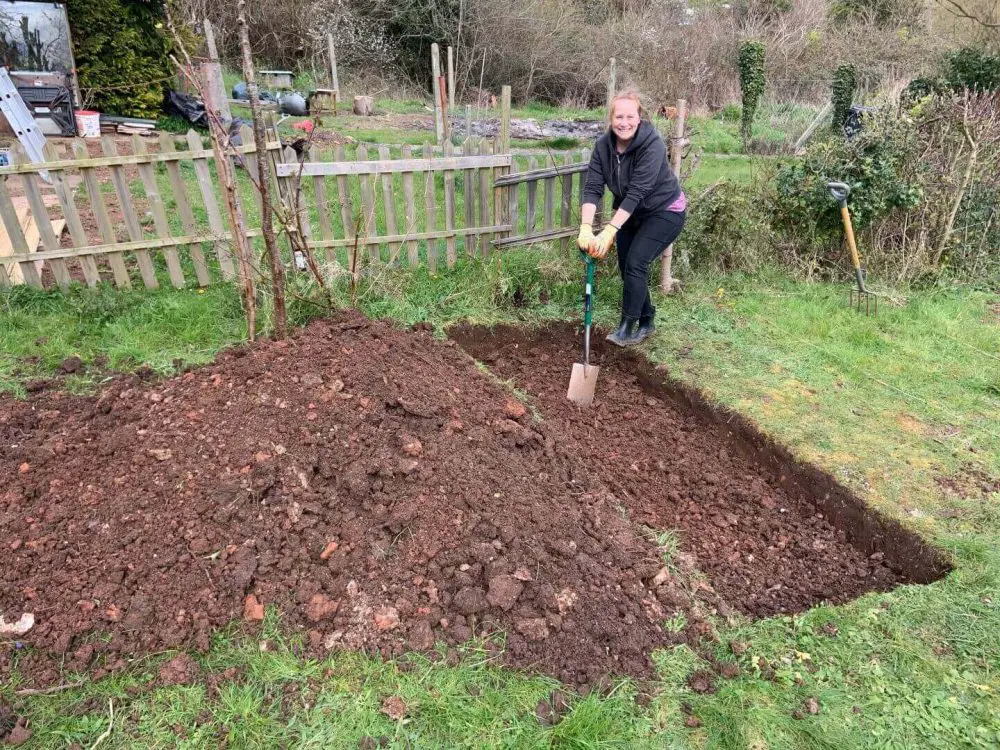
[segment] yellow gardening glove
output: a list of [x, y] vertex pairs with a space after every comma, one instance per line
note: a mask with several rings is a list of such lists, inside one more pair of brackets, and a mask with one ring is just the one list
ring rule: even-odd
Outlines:
[[587, 223], [581, 224], [577, 240], [577, 245], [581, 251], [589, 253], [590, 249], [596, 238], [592, 230], [592, 225]]
[[604, 226], [602, 230], [596, 237], [590, 254], [595, 258], [602, 259], [605, 257], [612, 245], [618, 229], [609, 223]]

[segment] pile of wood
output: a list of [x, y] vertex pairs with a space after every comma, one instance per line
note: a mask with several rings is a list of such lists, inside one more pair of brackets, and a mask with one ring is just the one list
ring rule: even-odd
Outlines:
[[157, 132], [155, 120], [144, 119], [140, 118], [122, 117], [106, 115], [102, 114], [100, 118], [101, 128], [101, 133], [115, 133], [125, 135], [132, 135], [136, 134], [144, 136], [150, 136]]

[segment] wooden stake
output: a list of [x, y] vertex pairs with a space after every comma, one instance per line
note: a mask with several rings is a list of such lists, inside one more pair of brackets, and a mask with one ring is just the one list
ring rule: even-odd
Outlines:
[[616, 92], [616, 58], [612, 57], [609, 61], [609, 70], [607, 88], [607, 109], [610, 111], [612, 101]]
[[[502, 87], [500, 127], [495, 149], [496, 154], [511, 155], [510, 132], [511, 106], [511, 88], [508, 84]], [[512, 191], [516, 191], [518, 185], [503, 187], [494, 187], [494, 219], [497, 224], [514, 224], [516, 233], [517, 214], [511, 212], [510, 196]], [[510, 173], [512, 167], [500, 167], [494, 169], [494, 182], [501, 177]], [[511, 230], [498, 235], [500, 239], [511, 236]]]
[[[670, 164], [679, 182], [684, 140], [687, 103], [685, 99], [679, 99], [677, 106], [677, 119], [674, 134], [669, 152]], [[680, 290], [680, 282], [672, 277], [672, 265], [673, 243], [663, 253], [661, 264], [660, 288], [662, 293], [669, 294]]]
[[436, 141], [439, 146], [444, 144], [444, 124], [442, 108], [442, 93], [440, 87], [440, 82], [441, 76], [439, 47], [437, 43], [432, 43], [431, 48], [432, 80], [433, 97], [434, 101], [435, 127]]
[[331, 76], [332, 88], [338, 92], [338, 100], [339, 98], [339, 81], [337, 69], [336, 57], [333, 34], [328, 32], [327, 36], [329, 60], [331, 69]]
[[448, 84], [448, 106], [450, 110], [454, 110], [455, 106], [455, 71], [453, 53], [453, 49], [450, 44], [447, 48]]

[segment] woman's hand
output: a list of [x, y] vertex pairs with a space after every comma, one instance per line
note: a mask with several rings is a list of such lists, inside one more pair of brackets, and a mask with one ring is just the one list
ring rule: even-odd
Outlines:
[[589, 254], [596, 238], [592, 230], [592, 225], [589, 223], [582, 223], [577, 239], [577, 245], [580, 250]]
[[590, 254], [597, 259], [603, 259], [607, 254], [610, 249], [618, 230], [618, 228], [609, 223], [605, 225], [601, 232], [595, 238]]

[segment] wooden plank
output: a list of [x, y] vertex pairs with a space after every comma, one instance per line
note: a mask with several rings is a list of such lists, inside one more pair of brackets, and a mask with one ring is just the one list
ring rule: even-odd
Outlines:
[[[160, 194], [156, 178], [155, 169], [151, 163], [139, 163], [137, 167], [152, 211], [157, 236], [162, 239], [173, 235], [171, 230], [163, 200]], [[186, 284], [176, 248], [171, 247], [164, 249], [163, 254], [167, 264], [168, 274], [172, 285], [176, 288], [183, 288]], [[144, 141], [141, 136], [133, 135], [133, 149], [136, 154], [147, 154], [148, 150]]]
[[[189, 200], [187, 196], [188, 188], [184, 183], [181, 173], [179, 163], [175, 161], [166, 161], [166, 168], [170, 184], [181, 220], [185, 235], [193, 235], [197, 233], [197, 223]], [[187, 248], [193, 264], [198, 285], [202, 287], [210, 284], [211, 278], [201, 245], [195, 244]], [[159, 141], [162, 151], [173, 151], [176, 147], [174, 139], [168, 133], [161, 133]]]
[[[503, 154], [498, 154], [483, 156], [455, 156], [453, 146], [450, 150], [445, 146], [446, 154], [444, 158], [426, 158], [367, 160], [367, 150], [365, 159], [358, 157], [358, 161], [341, 163], [331, 162], [306, 162], [301, 165], [303, 176], [344, 174], [353, 175], [378, 175], [386, 173], [423, 172], [429, 169], [440, 171], [451, 169], [510, 167], [511, 156]], [[278, 165], [279, 176], [286, 177], [298, 173], [299, 164]]]
[[[326, 240], [333, 238], [333, 234], [329, 211], [329, 204], [325, 184], [325, 178], [319, 175], [312, 177], [314, 197], [318, 218], [320, 234], [321, 239]], [[309, 153], [310, 159], [317, 160], [319, 157], [319, 152], [316, 146], [311, 146]], [[326, 258], [327, 263], [331, 260], [327, 253]]]
[[[298, 173], [294, 171], [289, 177], [279, 178], [278, 182], [281, 187], [282, 200], [289, 213], [292, 223], [291, 232], [301, 232], [306, 243], [312, 235], [311, 223], [307, 203], [304, 199], [301, 187], [302, 182]], [[307, 270], [307, 262], [300, 251], [293, 251], [293, 262], [290, 269], [292, 274]], [[297, 153], [291, 147], [287, 147], [278, 153], [283, 163], [297, 166]]]
[[[455, 172], [449, 169], [444, 172], [445, 192], [445, 228], [451, 232], [446, 238], [446, 264], [449, 269], [453, 267], [457, 259], [455, 233]], [[445, 145], [446, 162], [453, 155], [454, 147], [449, 140]]]
[[497, 180], [498, 185], [506, 185], [519, 184], [533, 179], [537, 179], [561, 176], [568, 173], [586, 172], [589, 165], [588, 163], [579, 163], [571, 160], [572, 155], [568, 154], [566, 158], [568, 159], [566, 165], [560, 165], [529, 171], [515, 172], [502, 178]]
[[[505, 186], [508, 192], [508, 209], [509, 221], [514, 227], [513, 233], [518, 235], [520, 222], [520, 182], [516, 182]], [[505, 185], [502, 181], [510, 177], [516, 176], [516, 173], [508, 175], [504, 175], [495, 179], [495, 186], [499, 183]]]
[[[212, 181], [208, 163], [206, 158], [193, 158], [196, 177], [205, 207], [211, 232], [215, 235], [220, 236], [226, 232], [223, 222]], [[219, 262], [223, 279], [228, 281], [234, 278], [235, 272], [232, 257], [226, 242], [215, 241], [214, 246], [215, 252]], [[201, 143], [201, 138], [195, 131], [189, 130], [186, 137], [192, 152], [199, 150]]]
[[[566, 173], [561, 178], [561, 213], [560, 222], [561, 228], [570, 228], [572, 219], [572, 203], [573, 197], [572, 193], [573, 177], [573, 173]], [[569, 252], [570, 246], [568, 236], [561, 241], [561, 251], [565, 254]], [[563, 157], [565, 165], [571, 165], [573, 157], [570, 154]]]
[[[0, 213], [9, 243], [9, 247], [4, 247], [0, 252], [0, 256], [16, 256], [21, 255], [27, 258], [35, 248], [29, 248], [23, 230], [7, 188], [6, 180], [0, 178]], [[38, 289], [43, 288], [38, 269], [34, 260], [25, 260], [18, 263], [16, 269], [12, 264], [6, 274], [14, 282], [22, 280], [27, 284]]]
[[[489, 198], [493, 193], [490, 184], [491, 170], [481, 169], [479, 173], [480, 182], [479, 189], [480, 205], [479, 226], [490, 226], [490, 202]], [[492, 234], [480, 235], [480, 252], [483, 257], [488, 257], [492, 239]], [[484, 140], [479, 142], [479, 154], [484, 155], [492, 154], [493, 144]]]
[[[346, 175], [339, 175], [336, 179], [339, 205], [344, 238], [350, 240], [348, 255], [348, 266], [354, 274], [357, 269], [357, 263], [356, 252], [357, 244], [355, 240], [357, 228], [354, 218], [351, 193]], [[339, 161], [347, 160], [343, 145], [338, 145], [335, 150], [334, 158]]]
[[[144, 235], [137, 219], [134, 206], [131, 197], [125, 172], [121, 166], [110, 166], [112, 182], [119, 200], [129, 238], [133, 242], [141, 241]], [[150, 289], [155, 289], [159, 286], [154, 267], [148, 252], [144, 249], [137, 249], [135, 254], [141, 277], [145, 286]], [[109, 156], [117, 155], [117, 147], [114, 139], [104, 136], [101, 140], [102, 151]]]
[[[30, 173], [21, 174], [25, 194], [35, 224], [38, 229], [42, 245], [47, 251], [53, 251], [59, 249], [60, 245], [59, 239], [55, 232], [37, 182], [39, 178], [36, 174]], [[63, 289], [67, 289], [72, 281], [65, 261], [60, 258], [51, 259], [49, 264], [57, 284]], [[20, 163], [27, 159], [26, 154], [18, 142], [11, 150], [11, 158]]]
[[560, 239], [564, 237], [571, 237], [577, 234], [578, 228], [571, 227], [562, 229], [554, 229], [549, 232], [539, 232], [529, 236], [516, 236], [506, 237], [494, 240], [493, 245], [498, 248], [520, 245], [528, 245]]
[[[366, 238], [364, 242], [369, 248], [369, 260], [374, 264], [380, 263], [381, 258], [380, 249], [378, 243], [370, 243], [369, 238], [378, 238], [378, 230], [374, 194], [370, 174], [360, 174], [360, 188], [362, 205], [361, 228], [358, 235]], [[362, 145], [357, 148], [357, 158], [362, 161], [367, 160], [367, 147]]]
[[[502, 224], [509, 224], [514, 227], [513, 232], [517, 233], [518, 214], [511, 210], [516, 193], [516, 189], [494, 187], [493, 196], [495, 222]], [[501, 88], [501, 111], [500, 126], [495, 149], [496, 154], [511, 157], [510, 126], [510, 111], [511, 89], [509, 85]], [[511, 166], [494, 168], [494, 183], [511, 172]]]
[[[381, 235], [375, 237], [361, 238], [360, 243], [372, 245], [382, 244], [392, 241], [401, 242], [411, 238], [415, 240], [430, 240], [451, 237], [462, 237], [470, 235], [484, 235], [503, 232], [509, 232], [511, 228], [509, 225], [492, 225], [483, 227], [457, 228], [415, 233], [411, 235], [398, 234], [393, 236]], [[308, 242], [310, 248], [349, 247], [355, 240], [339, 239], [325, 241], [318, 240]]]
[[[428, 233], [436, 233], [436, 172], [429, 170], [425, 173], [425, 192], [426, 226]], [[426, 241], [428, 269], [431, 275], [437, 274], [437, 257], [439, 250], [439, 243], [429, 236]]]
[[[74, 201], [72, 191], [66, 183], [62, 174], [58, 172], [50, 172], [51, 183], [60, 205], [74, 246], [87, 246], [89, 242]], [[93, 257], [82, 255], [79, 259], [80, 266], [87, 284], [91, 288], [96, 287], [100, 280], [100, 275]], [[59, 154], [50, 141], [45, 146], [45, 154], [47, 159], [54, 160]]]
[[[473, 169], [465, 169], [463, 175], [464, 226], [468, 228], [476, 226], [476, 195], [478, 191], [477, 176]], [[466, 235], [466, 252], [471, 257], [475, 256], [477, 235]], [[473, 144], [470, 138], [463, 143], [463, 154], [472, 155]]]
[[[533, 234], [536, 226], [536, 204], [538, 181], [533, 179], [527, 182], [527, 201], [525, 234], [529, 236]], [[528, 164], [529, 171], [535, 170], [538, 166], [535, 157], [529, 157]]]
[[[257, 207], [258, 217], [262, 216], [262, 196], [259, 189], [260, 181], [259, 159], [255, 151], [243, 154], [243, 162], [253, 185], [254, 199]], [[250, 126], [243, 124], [240, 128], [240, 135], [242, 143], [247, 144], [254, 144], [254, 133]]]
[[[381, 173], [381, 180], [386, 228], [387, 235], [393, 236], [397, 234], [394, 187], [393, 182], [393, 173], [386, 171]], [[396, 265], [401, 247], [401, 242], [391, 242], [390, 247], [390, 263]], [[388, 145], [379, 145], [379, 157], [383, 163], [390, 161], [390, 154]]]
[[[402, 173], [402, 177], [405, 205], [404, 234], [409, 235], [416, 231], [417, 225], [414, 190], [413, 173], [408, 171]], [[409, 240], [406, 244], [408, 260], [411, 267], [417, 267], [419, 263], [419, 252], [417, 240]], [[402, 160], [412, 158], [412, 147], [406, 143], [402, 148]]]
[[[184, 161], [196, 158], [213, 158], [214, 152], [210, 149], [205, 149], [199, 140], [196, 146], [189, 151], [149, 154], [145, 156], [127, 155], [117, 155], [92, 158], [85, 156], [78, 158], [39, 163], [30, 162], [22, 164], [0, 167], [0, 177], [17, 174], [36, 173], [43, 171], [80, 169], [85, 168], [104, 168], [114, 166], [129, 166], [144, 162]], [[247, 144], [235, 148], [241, 153], [252, 153], [256, 151], [252, 140]], [[271, 142], [266, 146], [269, 151], [281, 149], [279, 144]]]
[[[18, 262], [30, 260], [44, 260], [77, 258], [83, 255], [105, 254], [111, 252], [124, 252], [144, 249], [153, 250], [195, 243], [212, 242], [230, 242], [234, 236], [228, 230], [220, 233], [203, 233], [173, 237], [162, 239], [146, 238], [138, 241], [96, 245], [79, 248], [59, 248], [53, 251], [42, 250], [29, 254], [14, 253], [10, 258]], [[257, 237], [262, 235], [261, 229], [251, 229], [246, 232], [246, 237]], [[31, 238], [27, 238], [29, 246]]]
[[[110, 220], [100, 187], [93, 168], [83, 166], [80, 170], [87, 191], [89, 202], [97, 223], [100, 234], [105, 244], [113, 244], [118, 240], [113, 226]], [[121, 252], [109, 252], [106, 257], [111, 268], [115, 285], [119, 288], [131, 288], [131, 282], [123, 256]], [[87, 156], [88, 152], [87, 146], [84, 140], [76, 137], [73, 142], [73, 153], [82, 160]]]

